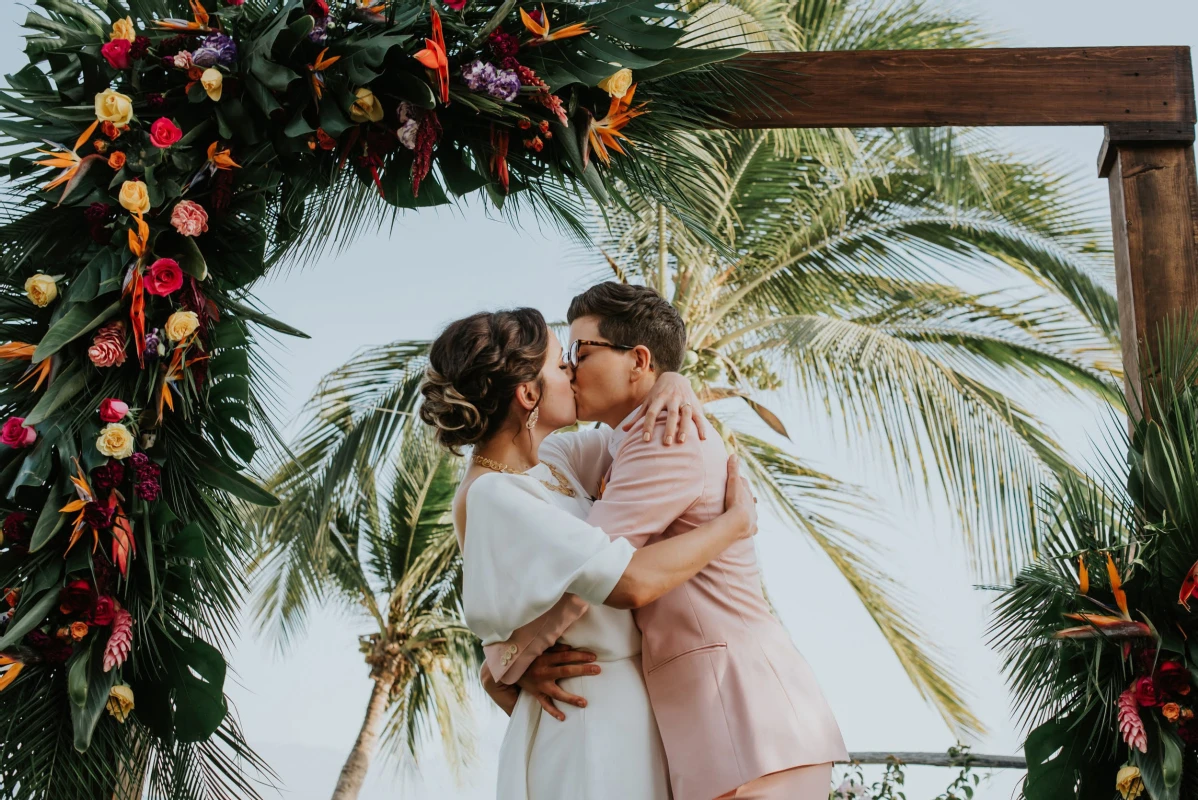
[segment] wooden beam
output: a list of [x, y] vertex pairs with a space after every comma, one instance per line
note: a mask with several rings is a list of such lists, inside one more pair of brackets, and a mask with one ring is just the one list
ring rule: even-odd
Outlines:
[[1153, 124], [1191, 130], [1196, 121], [1190, 49], [1186, 47], [1118, 47], [1114, 48], [1054, 48], [820, 52], [808, 53], [751, 53], [736, 59], [764, 94], [761, 101], [736, 110], [727, 121], [737, 128], [811, 127], [1072, 126], [1119, 124]]
[[1126, 394], [1133, 410], [1139, 408], [1140, 382], [1146, 378], [1140, 365], [1143, 353], [1156, 351], [1156, 337], [1162, 321], [1180, 314], [1191, 315], [1198, 309], [1198, 183], [1192, 144], [1161, 142], [1112, 144], [1108, 180], [1111, 199], [1114, 250]]

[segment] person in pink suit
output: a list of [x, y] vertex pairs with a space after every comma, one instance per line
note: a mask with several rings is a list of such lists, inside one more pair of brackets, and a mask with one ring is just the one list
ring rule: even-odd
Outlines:
[[[673, 800], [754, 799], [823, 800], [828, 796], [833, 762], [849, 759], [839, 728], [814, 674], [765, 600], [753, 541], [745, 537], [732, 545], [684, 583], [632, 611], [642, 635], [642, 666], [650, 702], [665, 750]], [[674, 435], [674, 419], [666, 427], [664, 442], [650, 440], [658, 415], [646, 412], [645, 401], [661, 374], [680, 370], [687, 348], [685, 324], [675, 309], [648, 287], [604, 282], [575, 297], [569, 310], [570, 336], [564, 357], [570, 371], [579, 419], [603, 423], [605, 427], [545, 440], [563, 439], [556, 454], [596, 499], [586, 518], [587, 523], [638, 548], [688, 534], [724, 512], [728, 454], [719, 436]], [[551, 709], [554, 699], [582, 707], [589, 655], [555, 646], [559, 636], [586, 612], [588, 604], [568, 594], [541, 617], [515, 630], [508, 640], [486, 644], [483, 682], [498, 703], [517, 686]]]

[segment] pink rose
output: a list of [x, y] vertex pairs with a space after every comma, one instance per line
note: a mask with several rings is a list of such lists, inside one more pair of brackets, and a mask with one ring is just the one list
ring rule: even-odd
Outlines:
[[182, 131], [169, 119], [164, 117], [157, 120], [152, 124], [150, 132], [150, 138], [153, 145], [160, 148], [165, 148], [170, 146], [179, 141], [182, 137]]
[[12, 448], [17, 449], [27, 447], [33, 444], [37, 437], [36, 431], [32, 428], [23, 427], [24, 417], [10, 417], [0, 429], [0, 442]]
[[454, 10], [460, 11], [460, 10], [464, 9], [467, 4], [468, 0], [444, 0], [445, 5]]
[[180, 289], [183, 283], [183, 274], [178, 264], [175, 260], [167, 258], [160, 258], [152, 264], [145, 277], [144, 289], [147, 293], [158, 296], [166, 296]]
[[131, 41], [120, 38], [104, 44], [101, 48], [101, 53], [112, 68], [120, 70], [129, 69], [131, 65], [130, 55]]
[[180, 235], [195, 237], [208, 230], [208, 215], [205, 209], [198, 203], [187, 200], [182, 200], [174, 208], [171, 215], [170, 222]]
[[192, 65], [192, 54], [188, 51], [181, 51], [173, 56], [173, 63], [175, 67], [182, 69], [189, 69]]
[[107, 423], [113, 423], [121, 421], [129, 412], [129, 407], [125, 402], [115, 398], [106, 398], [101, 403], [99, 409], [99, 413], [101, 421]]

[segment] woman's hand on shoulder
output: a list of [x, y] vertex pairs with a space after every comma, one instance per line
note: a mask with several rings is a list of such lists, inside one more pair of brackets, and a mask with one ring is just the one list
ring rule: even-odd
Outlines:
[[663, 410], [667, 412], [663, 445], [668, 447], [675, 441], [681, 443], [685, 441], [689, 431], [694, 430], [702, 441], [706, 439], [706, 424], [701, 404], [688, 379], [679, 373], [669, 372], [660, 376], [631, 421], [624, 424], [623, 429], [630, 432], [640, 422], [644, 441], [651, 441], [660, 414]]

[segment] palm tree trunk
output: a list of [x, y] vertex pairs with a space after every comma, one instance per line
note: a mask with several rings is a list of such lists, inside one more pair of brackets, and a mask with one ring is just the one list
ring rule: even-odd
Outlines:
[[387, 681], [375, 680], [362, 725], [356, 741], [342, 769], [337, 783], [332, 795], [332, 800], [356, 800], [361, 790], [373, 756], [386, 711], [389, 689]]

